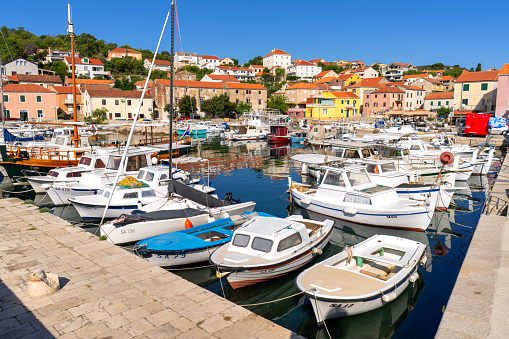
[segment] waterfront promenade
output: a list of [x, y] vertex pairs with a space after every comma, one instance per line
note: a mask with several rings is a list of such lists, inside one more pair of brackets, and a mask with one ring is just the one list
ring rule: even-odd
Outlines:
[[506, 317], [509, 312], [509, 221], [507, 217], [507, 205], [505, 205], [509, 200], [509, 157], [506, 157], [492, 191], [493, 191], [486, 207], [488, 215], [483, 214], [476, 229], [450, 298], [447, 304], [437, 333], [436, 338], [458, 339], [479, 338], [507, 338], [509, 334], [509, 322]]
[[[97, 237], [49, 213], [40, 213], [37, 207], [12, 198], [0, 200], [0, 338], [11, 338], [125, 338], [129, 337], [146, 338], [298, 338], [294, 333], [183, 279], [178, 276], [152, 264], [121, 248], [104, 241], [99, 241]], [[26, 292], [28, 276], [36, 269], [58, 274], [62, 288], [52, 295], [40, 297], [29, 297]]]

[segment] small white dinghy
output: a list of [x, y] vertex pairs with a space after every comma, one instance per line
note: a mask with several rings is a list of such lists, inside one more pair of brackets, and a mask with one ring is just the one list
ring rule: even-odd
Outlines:
[[269, 280], [284, 275], [309, 263], [325, 247], [332, 235], [334, 222], [328, 219], [323, 222], [311, 220], [305, 220], [300, 216], [295, 215], [286, 218], [266, 217], [258, 216], [234, 232], [232, 242], [224, 245], [212, 253], [209, 260], [220, 275], [229, 273], [227, 279], [233, 289]]
[[414, 282], [419, 278], [418, 265], [424, 265], [426, 260], [425, 252], [426, 246], [420, 242], [392, 236], [382, 235], [376, 235], [364, 241], [303, 271], [296, 279], [295, 283], [297, 288], [305, 293], [311, 302], [318, 324], [322, 324], [327, 319], [354, 315], [367, 312], [381, 307], [395, 299], [406, 289], [410, 282]]

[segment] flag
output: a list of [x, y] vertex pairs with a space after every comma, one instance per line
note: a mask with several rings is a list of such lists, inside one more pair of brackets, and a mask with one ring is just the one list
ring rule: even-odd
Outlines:
[[188, 125], [186, 131], [181, 135], [180, 139], [184, 138], [184, 137], [190, 133], [190, 125]]

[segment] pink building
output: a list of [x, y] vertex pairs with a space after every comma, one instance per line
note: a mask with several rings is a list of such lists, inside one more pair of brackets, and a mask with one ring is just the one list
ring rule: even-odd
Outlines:
[[496, 103], [496, 107], [495, 116], [500, 117], [509, 118], [509, 64], [504, 64], [504, 65], [498, 74], [498, 82]]
[[388, 111], [392, 111], [397, 109], [401, 110], [403, 108], [403, 104], [405, 93], [402, 89], [395, 87], [385, 87], [380, 89], [365, 93], [363, 103], [364, 104], [363, 111], [364, 116], [373, 116], [379, 114], [383, 114]]
[[35, 121], [50, 120], [57, 121], [57, 93], [47, 88], [38, 85], [22, 84], [9, 84], [4, 86], [3, 92], [4, 94], [4, 100], [5, 118], [18, 119], [25, 121], [30, 120]]

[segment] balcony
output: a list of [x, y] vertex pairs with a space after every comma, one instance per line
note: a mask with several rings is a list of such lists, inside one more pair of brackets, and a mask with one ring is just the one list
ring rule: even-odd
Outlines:
[[73, 104], [73, 99], [66, 99], [65, 101], [64, 99], [64, 104]]
[[349, 109], [347, 108], [354, 108], [354, 105], [352, 104], [346, 104], [345, 107], [345, 108]]

